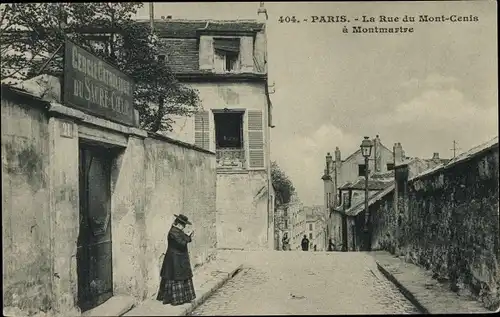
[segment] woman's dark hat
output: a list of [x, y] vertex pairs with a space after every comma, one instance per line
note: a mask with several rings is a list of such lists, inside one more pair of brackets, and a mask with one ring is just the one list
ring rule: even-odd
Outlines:
[[182, 214], [176, 215], [175, 213], [174, 215], [178, 221], [185, 224], [192, 225], [192, 224], [188, 219], [188, 217]]

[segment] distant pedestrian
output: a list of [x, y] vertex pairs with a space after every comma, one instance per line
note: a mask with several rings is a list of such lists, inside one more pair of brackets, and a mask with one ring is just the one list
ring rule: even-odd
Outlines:
[[329, 240], [328, 251], [333, 251], [335, 250], [335, 246], [333, 241], [334, 240], [330, 238]]
[[187, 216], [181, 214], [179, 215], [174, 215], [176, 218], [167, 236], [168, 245], [161, 270], [160, 274], [161, 278], [157, 299], [165, 304], [179, 305], [190, 302], [196, 298], [195, 291], [192, 279], [193, 275], [190, 262], [187, 244], [191, 242], [194, 232], [186, 233], [185, 231], [186, 225], [191, 225]]
[[308, 251], [309, 247], [309, 241], [306, 235], [304, 235], [302, 240], [301, 242], [301, 246], [303, 251]]
[[282, 250], [285, 251], [289, 250], [289, 241], [288, 234], [286, 233], [284, 233], [284, 235], [282, 239]]
[[316, 250], [317, 252], [317, 246], [315, 244], [313, 248], [315, 252]]

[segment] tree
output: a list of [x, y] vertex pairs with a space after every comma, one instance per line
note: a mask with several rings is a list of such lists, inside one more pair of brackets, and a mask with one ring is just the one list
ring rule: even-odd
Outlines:
[[[96, 55], [113, 64], [135, 81], [134, 99], [136, 108], [139, 112], [141, 127], [152, 132], [170, 130], [173, 122], [171, 115], [191, 115], [198, 111], [200, 103], [197, 91], [180, 83], [166, 64], [158, 60], [159, 48], [157, 37], [148, 24], [135, 22], [132, 18], [143, 4], [135, 2], [124, 3], [94, 2], [96, 3], [23, 3], [3, 4], [0, 15], [1, 53], [1, 81], [8, 78], [23, 80], [36, 76], [41, 68], [45, 66], [44, 72], [61, 78], [63, 69], [62, 45], [66, 37]], [[55, 52], [58, 52], [50, 63], [45, 64]]]
[[295, 192], [295, 189], [292, 182], [286, 174], [282, 171], [277, 163], [274, 160], [271, 164], [271, 177], [272, 183], [275, 189], [276, 207], [286, 204], [290, 202], [291, 198]]

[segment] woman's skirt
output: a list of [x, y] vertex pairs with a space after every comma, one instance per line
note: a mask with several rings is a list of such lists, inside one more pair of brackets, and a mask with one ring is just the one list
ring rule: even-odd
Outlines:
[[161, 301], [165, 304], [179, 305], [190, 302], [196, 298], [195, 291], [192, 279], [178, 281], [161, 278], [159, 292], [158, 290], [157, 300]]

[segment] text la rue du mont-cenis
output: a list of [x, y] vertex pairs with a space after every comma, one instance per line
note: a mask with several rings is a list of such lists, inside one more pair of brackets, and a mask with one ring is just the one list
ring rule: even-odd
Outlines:
[[[358, 17], [349, 17], [346, 15], [334, 15], [312, 16], [301, 18], [294, 16], [279, 16], [278, 23], [306, 23], [317, 24], [340, 23], [352, 23], [357, 25], [344, 25], [342, 29], [342, 33], [353, 33], [357, 34], [376, 33], [386, 33], [390, 34], [403, 33], [414, 33], [414, 27], [412, 25], [417, 23], [422, 24], [449, 23], [464, 23], [479, 22], [479, 17], [474, 15], [458, 15], [454, 14], [446, 15], [432, 15], [423, 14], [411, 16], [413, 15], [392, 16], [382, 15], [374, 16], [362, 15]], [[395, 23], [406, 24], [412, 24], [407, 26], [399, 25], [394, 25]], [[372, 25], [376, 23], [379, 25]]]

